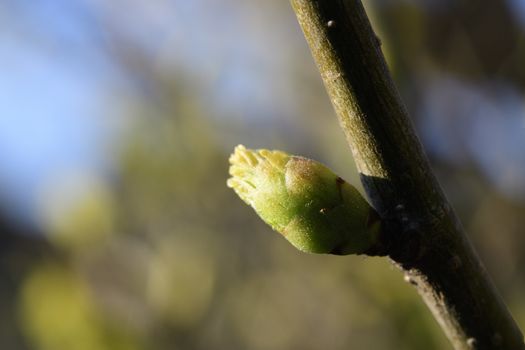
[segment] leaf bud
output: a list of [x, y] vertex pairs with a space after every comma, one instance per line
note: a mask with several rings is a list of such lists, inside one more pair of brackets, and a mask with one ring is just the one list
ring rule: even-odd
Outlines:
[[239, 144], [230, 157], [230, 176], [226, 184], [235, 191], [242, 200], [251, 206], [261, 218], [275, 230], [279, 232], [293, 245], [301, 251], [312, 253], [328, 253], [341, 255], [352, 254], [362, 254], [374, 246], [378, 238], [380, 230], [380, 221], [376, 212], [353, 186], [346, 182], [321, 163], [303, 157], [293, 156], [281, 151], [261, 149], [252, 151]]

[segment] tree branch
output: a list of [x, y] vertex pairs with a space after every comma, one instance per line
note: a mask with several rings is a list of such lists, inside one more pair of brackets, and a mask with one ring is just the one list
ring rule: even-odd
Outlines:
[[493, 285], [436, 180], [411, 124], [405, 107], [394, 85], [383, 56], [380, 42], [374, 33], [360, 0], [290, 0], [309, 45], [350, 146], [369, 198], [389, 228], [385, 233], [387, 253], [404, 271], [407, 278], [416, 288], [456, 349], [524, 349], [523, 336]]

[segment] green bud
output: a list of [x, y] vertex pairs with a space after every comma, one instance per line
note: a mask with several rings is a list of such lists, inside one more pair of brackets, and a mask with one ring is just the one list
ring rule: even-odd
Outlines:
[[358, 254], [364, 253], [376, 243], [380, 230], [380, 222], [375, 211], [352, 185], [347, 183], [322, 164], [316, 161], [301, 157], [293, 156], [281, 151], [259, 150], [250, 150], [239, 144], [229, 159], [231, 165], [229, 172], [231, 177], [226, 184], [235, 191], [241, 199], [254, 208], [258, 215], [275, 230], [279, 232], [293, 245], [300, 250], [311, 253]]

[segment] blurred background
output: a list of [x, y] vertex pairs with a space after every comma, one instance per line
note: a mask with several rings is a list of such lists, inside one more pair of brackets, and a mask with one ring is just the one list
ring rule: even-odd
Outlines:
[[[0, 349], [125, 349], [445, 349], [449, 344], [417, 295], [386, 259], [306, 255], [299, 252], [274, 233], [226, 187], [228, 153], [240, 142], [251, 148], [275, 148], [321, 160], [350, 182], [358, 183], [358, 173], [288, 1], [222, 0], [1, 0], [0, 5], [0, 305]], [[525, 329], [525, 2], [521, 0], [491, 1], [373, 0], [365, 4], [380, 38], [394, 76], [441, 183], [519, 324]]]

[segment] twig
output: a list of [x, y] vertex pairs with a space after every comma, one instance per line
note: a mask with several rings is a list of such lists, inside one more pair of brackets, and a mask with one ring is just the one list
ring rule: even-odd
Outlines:
[[415, 286], [456, 349], [524, 349], [523, 336], [492, 283], [440, 188], [434, 176], [411, 124], [405, 107], [394, 85], [381, 51], [381, 43], [374, 33], [360, 0], [290, 0], [292, 4], [346, 135], [369, 198], [383, 219], [390, 223], [390, 228], [385, 234], [390, 257], [404, 270], [407, 280]]

